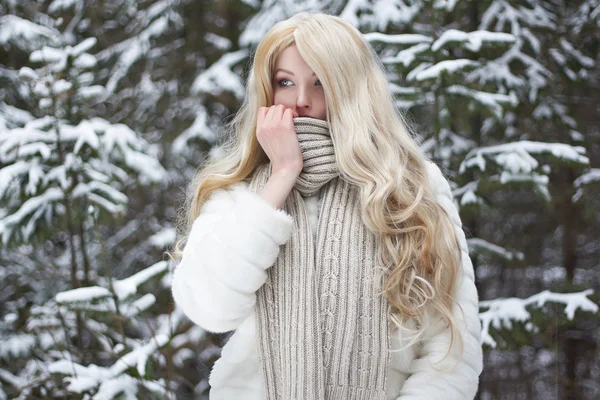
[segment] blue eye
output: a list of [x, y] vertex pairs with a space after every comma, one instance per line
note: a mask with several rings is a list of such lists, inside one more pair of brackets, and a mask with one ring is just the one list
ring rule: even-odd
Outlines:
[[[290, 80], [284, 78], [277, 81], [278, 85], [278, 86], [283, 87], [287, 87], [291, 85], [289, 84], [282, 83], [285, 81], [292, 83], [291, 82]], [[323, 86], [322, 85], [320, 81], [321, 80], [316, 80], [318, 81], [314, 84], [318, 86]], [[318, 82], [318, 85], [317, 84]]]

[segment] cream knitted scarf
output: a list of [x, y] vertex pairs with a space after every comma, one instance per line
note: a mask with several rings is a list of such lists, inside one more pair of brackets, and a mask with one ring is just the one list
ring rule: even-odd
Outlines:
[[[266, 282], [257, 292], [256, 312], [258, 352], [267, 400], [385, 400], [390, 353], [390, 335], [388, 326], [389, 304], [385, 296], [377, 296], [375, 290], [382, 287], [382, 275], [376, 265], [378, 246], [376, 236], [362, 223], [359, 193], [356, 187], [340, 179], [327, 121], [304, 117], [293, 119], [304, 160], [303, 169], [283, 208], [294, 220], [292, 236], [281, 249], [274, 265], [268, 269]], [[303, 197], [313, 194], [323, 189], [315, 243], [312, 237]], [[256, 193], [265, 185], [271, 174], [271, 163], [258, 167], [249, 188]]]

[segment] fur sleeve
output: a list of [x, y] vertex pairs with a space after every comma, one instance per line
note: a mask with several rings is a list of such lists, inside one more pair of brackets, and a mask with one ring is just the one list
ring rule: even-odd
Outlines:
[[450, 217], [457, 233], [462, 257], [462, 267], [457, 278], [454, 294], [455, 302], [453, 311], [464, 346], [463, 353], [459, 354], [460, 347], [454, 345], [447, 358], [441, 362], [448, 350], [450, 342], [450, 331], [442, 325], [442, 320], [423, 322], [428, 327], [426, 335], [423, 339], [420, 353], [411, 366], [411, 374], [402, 387], [398, 400], [470, 400], [474, 398], [478, 389], [479, 377], [483, 367], [483, 353], [481, 343], [481, 327], [478, 315], [478, 294], [475, 286], [473, 265], [469, 255], [465, 236], [457, 208], [454, 204], [450, 186], [437, 165], [428, 162], [430, 180], [436, 192], [438, 201]]
[[241, 182], [228, 189], [217, 191], [206, 201], [192, 227], [180, 262], [175, 268], [172, 283], [172, 294], [176, 303], [193, 322], [210, 332], [226, 332], [236, 329], [251, 313], [256, 300], [256, 292], [266, 281], [266, 269], [274, 264], [281, 245], [285, 244], [291, 235], [293, 221], [292, 217], [283, 211], [273, 207], [258, 195], [250, 190], [247, 183]]

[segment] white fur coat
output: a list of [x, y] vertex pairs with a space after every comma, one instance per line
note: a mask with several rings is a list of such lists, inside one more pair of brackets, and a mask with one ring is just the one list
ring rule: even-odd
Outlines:
[[[172, 294], [176, 303], [192, 321], [208, 331], [218, 333], [236, 330], [222, 350], [221, 358], [215, 362], [209, 378], [211, 400], [263, 400], [264, 396], [257, 352], [254, 307], [256, 300], [256, 292], [266, 280], [266, 269], [274, 264], [281, 245], [285, 244], [291, 235], [293, 221], [290, 215], [273, 207], [249, 189], [247, 183], [241, 182], [226, 190], [216, 191], [204, 205], [194, 223], [180, 263], [175, 269], [172, 284]], [[448, 330], [443, 328], [440, 320], [425, 319], [424, 325], [428, 327], [424, 339], [418, 344], [393, 353], [387, 388], [388, 399], [407, 400], [471, 400], [475, 396], [482, 367], [481, 327], [478, 317], [478, 295], [474, 282], [474, 274], [461, 221], [456, 207], [453, 202], [450, 186], [438, 167], [432, 163], [428, 163], [431, 184], [437, 194], [438, 201], [451, 217], [458, 235], [462, 254], [462, 268], [456, 287], [455, 298], [464, 312], [464, 318], [458, 307], [454, 307], [455, 316], [460, 328], [464, 344], [463, 357], [458, 354], [456, 348], [443, 362], [437, 364], [446, 354], [451, 339]], [[305, 199], [313, 231], [316, 225], [319, 198], [318, 194]], [[395, 331], [391, 345], [396, 349], [406, 344], [400, 331]], [[447, 366], [451, 370], [439, 371]]]

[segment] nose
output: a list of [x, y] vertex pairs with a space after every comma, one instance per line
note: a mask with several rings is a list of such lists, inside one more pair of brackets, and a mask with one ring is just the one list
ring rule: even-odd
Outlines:
[[310, 107], [310, 99], [306, 89], [302, 88], [298, 90], [297, 104], [297, 108], [301, 108]]

